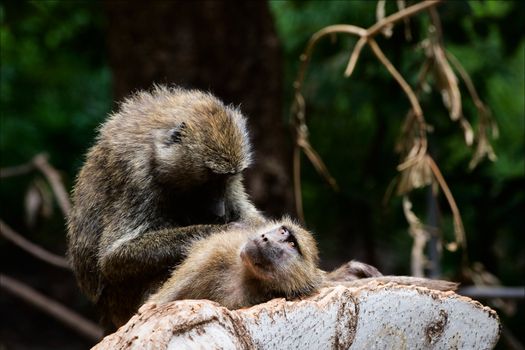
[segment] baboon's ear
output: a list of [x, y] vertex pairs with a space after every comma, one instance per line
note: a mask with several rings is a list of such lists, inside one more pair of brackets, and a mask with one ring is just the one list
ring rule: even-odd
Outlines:
[[169, 130], [169, 139], [171, 143], [180, 143], [182, 139], [186, 126], [185, 122], [181, 122], [180, 124], [173, 128]]

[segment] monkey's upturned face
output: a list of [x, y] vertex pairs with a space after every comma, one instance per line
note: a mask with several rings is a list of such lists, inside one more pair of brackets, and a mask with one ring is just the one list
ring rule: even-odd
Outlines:
[[285, 225], [280, 225], [270, 229], [261, 230], [251, 237], [242, 249], [240, 255], [243, 262], [249, 271], [257, 278], [264, 280], [268, 280], [286, 278], [287, 273], [293, 269], [294, 265], [300, 263], [304, 258], [302, 255], [298, 239], [292, 229]]

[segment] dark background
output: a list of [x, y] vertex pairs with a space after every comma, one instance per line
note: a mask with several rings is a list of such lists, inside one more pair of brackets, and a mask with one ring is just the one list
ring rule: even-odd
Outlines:
[[[256, 154], [255, 165], [247, 174], [247, 188], [257, 206], [269, 216], [295, 215], [291, 175], [292, 134], [289, 129], [289, 110], [301, 52], [312, 34], [327, 25], [345, 23], [367, 28], [375, 22], [375, 1], [278, 1], [274, 2], [124, 1], [91, 2], [7, 1], [0, 4], [0, 107], [1, 119], [0, 140], [1, 168], [25, 163], [39, 152], [48, 152], [52, 164], [60, 171], [69, 190], [88, 148], [93, 142], [97, 127], [120, 99], [137, 89], [150, 88], [152, 83], [172, 83], [211, 91], [227, 103], [238, 104], [248, 117]], [[331, 268], [352, 258], [376, 265], [384, 274], [409, 274], [411, 241], [398, 196], [384, 202], [385, 192], [397, 174], [398, 155], [393, 151], [408, 105], [405, 95], [368, 49], [364, 49], [352, 78], [346, 80], [342, 75], [355, 40], [340, 35], [336, 41], [323, 40], [314, 53], [304, 86], [311, 141], [338, 183], [341, 191], [333, 192], [303, 156], [302, 192], [307, 226], [315, 232], [320, 245], [323, 268]], [[451, 121], [436, 90], [421, 99], [426, 119], [435, 129], [429, 136], [431, 151], [452, 190], [463, 217], [468, 241], [468, 267], [479, 262], [505, 286], [524, 285], [525, 265], [523, 242], [525, 198], [524, 185], [525, 3], [518, 1], [455, 1], [439, 7], [446, 48], [456, 55], [470, 74], [482, 100], [491, 108], [501, 136], [492, 143], [498, 158], [497, 162], [484, 161], [471, 172], [468, 167], [474, 149], [465, 146], [459, 125]], [[29, 348], [55, 349], [86, 348], [92, 344], [48, 316], [2, 291], [0, 348], [24, 349]], [[56, 203], [50, 204], [34, 224], [28, 222], [24, 201], [28, 189], [43, 178], [37, 173], [0, 180], [1, 219], [32, 241], [59, 255], [65, 254], [65, 223]], [[78, 290], [72, 275], [42, 263], [2, 238], [0, 248], [2, 272], [14, 277], [96, 321], [95, 312]], [[416, 43], [424, 37], [429, 18], [423, 12], [410, 20], [414, 41], [406, 42], [401, 24], [395, 27], [392, 39], [376, 38], [387, 56], [412, 85], [424, 56]], [[524, 301], [497, 311], [507, 327], [523, 342]], [[441, 267], [444, 277], [468, 283], [461, 268], [461, 252], [443, 251]], [[440, 230], [447, 241], [453, 240], [452, 219], [444, 196], [438, 196]], [[462, 84], [464, 115], [476, 127], [478, 118], [473, 104]], [[416, 213], [426, 218], [425, 189], [413, 194]], [[387, 14], [396, 10], [394, 2], [388, 3]]]

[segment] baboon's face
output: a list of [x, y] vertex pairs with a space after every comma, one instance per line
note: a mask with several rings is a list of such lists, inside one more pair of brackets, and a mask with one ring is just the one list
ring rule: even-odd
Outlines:
[[286, 225], [277, 225], [276, 227], [263, 229], [250, 237], [242, 249], [240, 255], [243, 262], [248, 269], [252, 274], [261, 279], [266, 280], [286, 278], [287, 273], [291, 273], [293, 269], [302, 264], [304, 260], [298, 238], [296, 234], [292, 228]]
[[239, 253], [247, 272], [254, 278], [262, 283], [265, 287], [277, 293], [281, 293], [287, 296], [295, 296], [307, 294], [316, 289], [322, 281], [322, 275], [318, 267], [318, 251], [316, 242], [311, 233], [296, 224], [287, 217], [278, 222], [260, 227], [256, 232], [249, 237]]
[[153, 168], [159, 182], [176, 192], [179, 200], [183, 199], [187, 206], [193, 206], [208, 218], [205, 222], [226, 222], [236, 219], [229, 217], [228, 211], [234, 211], [229, 205], [227, 198], [241, 185], [242, 177], [242, 172], [249, 164], [249, 148], [247, 137], [230, 113], [226, 108], [203, 111], [206, 115], [170, 125], [153, 133], [155, 147], [153, 161]]

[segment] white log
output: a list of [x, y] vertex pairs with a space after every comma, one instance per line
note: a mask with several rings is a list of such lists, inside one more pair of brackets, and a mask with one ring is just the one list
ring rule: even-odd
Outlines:
[[160, 306], [151, 303], [144, 305], [132, 319], [115, 333], [104, 338], [94, 349], [289, 349], [492, 349], [499, 339], [500, 325], [496, 312], [469, 298], [460, 296], [453, 292], [442, 292], [419, 287], [388, 284], [371, 283], [360, 288], [335, 287], [323, 289], [318, 293], [302, 300], [287, 301], [283, 299], [276, 299], [250, 308], [231, 311], [212, 302], [203, 300], [191, 300], [177, 301]]

